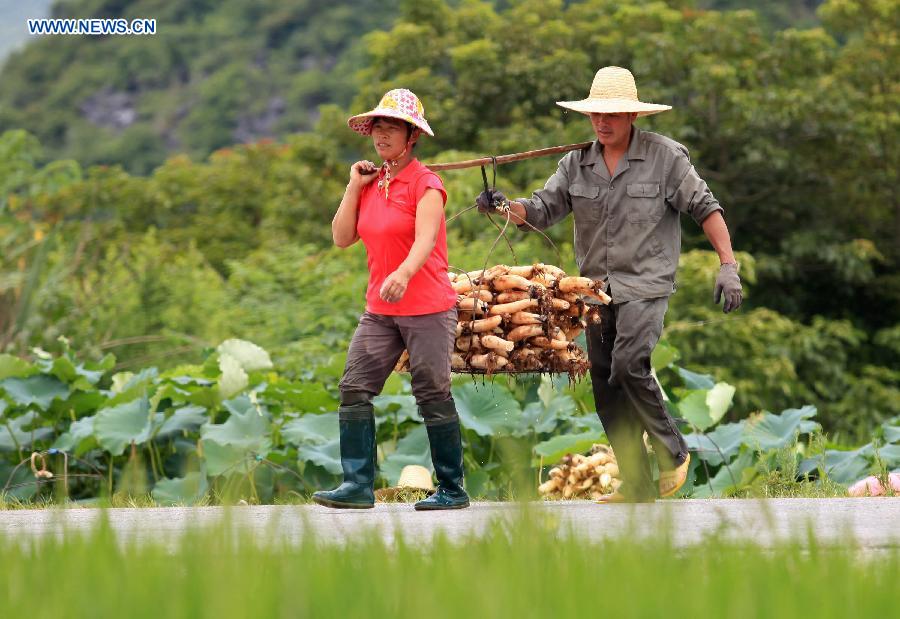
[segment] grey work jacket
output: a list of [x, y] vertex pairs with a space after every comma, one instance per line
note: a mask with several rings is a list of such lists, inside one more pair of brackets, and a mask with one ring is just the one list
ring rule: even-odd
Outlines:
[[[614, 303], [667, 296], [673, 293], [681, 243], [680, 213], [687, 213], [699, 224], [714, 211], [724, 211], [690, 162], [687, 148], [669, 138], [633, 127], [628, 151], [619, 162], [615, 173], [611, 179], [602, 155], [602, 147], [597, 140], [584, 149], [567, 153], [560, 161], [557, 170], [541, 190], [535, 191], [531, 199], [515, 199], [525, 207], [527, 223], [542, 231], [562, 220], [571, 212], [574, 216], [576, 259], [581, 275], [607, 282]], [[525, 232], [531, 229], [523, 224], [518, 227]]]

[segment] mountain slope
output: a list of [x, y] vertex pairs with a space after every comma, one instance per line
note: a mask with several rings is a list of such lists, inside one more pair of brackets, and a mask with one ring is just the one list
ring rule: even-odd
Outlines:
[[310, 128], [315, 121], [317, 105], [327, 101], [346, 102], [351, 96], [349, 79], [361, 63], [354, 60], [357, 42], [367, 31], [390, 26], [395, 0], [346, 0], [336, 4], [308, 0], [286, 3], [281, 0], [185, 0], [168, 4], [153, 0], [78, 0], [54, 5], [55, 17], [140, 17], [157, 19], [156, 36], [83, 37], [65, 36], [42, 37], [9, 57], [0, 77], [0, 131], [22, 127], [38, 136], [52, 158], [71, 157], [85, 163], [123, 164], [130, 172], [146, 174], [174, 151], [202, 157], [219, 147]]

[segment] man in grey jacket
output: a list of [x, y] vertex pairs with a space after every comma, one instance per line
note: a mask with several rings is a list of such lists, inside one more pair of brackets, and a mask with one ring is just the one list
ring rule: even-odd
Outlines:
[[[713, 294], [717, 304], [724, 293], [724, 312], [738, 308], [743, 300], [741, 284], [721, 206], [692, 166], [686, 147], [668, 138], [633, 127], [634, 118], [668, 110], [670, 106], [640, 102], [631, 71], [614, 66], [598, 70], [587, 99], [557, 104], [589, 116], [597, 140], [585, 149], [570, 152], [560, 160], [556, 173], [529, 199], [510, 201], [496, 189], [478, 195], [479, 211], [488, 212], [509, 208], [512, 219], [523, 230], [548, 228], [572, 213], [574, 217], [576, 259], [581, 275], [606, 282], [606, 291], [612, 298], [611, 306], [601, 306], [601, 323], [589, 326], [586, 335], [596, 409], [618, 460], [623, 485], [606, 502], [645, 502], [672, 495], [685, 483], [690, 461], [686, 443], [666, 409], [661, 391], [651, 374], [650, 356], [660, 337], [669, 296], [673, 292], [681, 242], [680, 214], [688, 214], [701, 226], [722, 262]], [[660, 466], [659, 483], [653, 484], [642, 432], [647, 432]]]

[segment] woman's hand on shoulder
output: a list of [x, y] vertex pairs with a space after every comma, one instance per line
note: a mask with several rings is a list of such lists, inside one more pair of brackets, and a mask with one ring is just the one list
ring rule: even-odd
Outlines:
[[350, 184], [358, 187], [362, 187], [374, 181], [377, 177], [378, 168], [373, 162], [366, 160], [355, 162], [351, 167], [350, 172]]

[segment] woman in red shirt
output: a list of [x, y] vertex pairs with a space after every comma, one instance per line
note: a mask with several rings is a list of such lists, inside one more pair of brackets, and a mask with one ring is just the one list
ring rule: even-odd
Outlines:
[[414, 145], [422, 133], [433, 136], [417, 96], [407, 89], [398, 89], [387, 92], [374, 110], [348, 119], [349, 126], [362, 135], [371, 135], [375, 149], [384, 163], [380, 168], [370, 161], [360, 161], [351, 166], [349, 183], [332, 223], [334, 244], [345, 249], [361, 239], [366, 247], [369, 273], [365, 311], [354, 334], [340, 385], [341, 403], [339, 410], [341, 457], [344, 481], [336, 490], [315, 492], [312, 500], [322, 505], [339, 508], [373, 508], [376, 453], [373, 397], [379, 394], [404, 349], [408, 350], [413, 393], [427, 429], [438, 487], [433, 496], [414, 504], [417, 510], [468, 508], [469, 500], [463, 486], [462, 446], [458, 415], [450, 391], [450, 356], [453, 349], [456, 324], [456, 295], [449, 282], [444, 207], [447, 195], [440, 178], [413, 157]]

